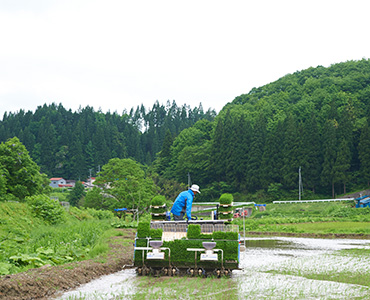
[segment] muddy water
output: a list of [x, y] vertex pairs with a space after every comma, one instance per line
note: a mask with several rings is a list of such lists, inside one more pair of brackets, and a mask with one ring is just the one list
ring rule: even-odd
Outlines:
[[104, 300], [109, 299], [114, 299], [118, 296], [120, 296], [120, 299], [126, 299], [135, 294], [135, 283], [136, 273], [134, 269], [126, 269], [119, 272], [109, 275], [103, 276], [98, 279], [94, 280], [89, 283], [85, 284], [74, 290], [65, 293], [58, 299], [62, 300], [66, 299], [70, 300], [85, 299], [87, 300], [98, 299]]
[[[352, 256], [336, 255], [336, 251], [344, 249], [363, 248], [370, 248], [370, 240], [340, 240], [318, 239], [273, 237], [269, 238], [249, 238], [245, 240], [246, 251], [241, 253], [240, 266], [242, 270], [234, 271], [231, 280], [235, 282], [238, 287], [239, 299], [352, 299], [356, 298], [365, 299], [370, 295], [370, 288], [354, 284], [340, 283], [323, 280], [308, 279], [310, 274], [332, 274], [337, 272], [348, 273], [361, 272], [365, 274], [370, 274], [370, 259]], [[137, 293], [135, 270], [129, 269], [110, 275], [102, 277], [65, 294], [58, 299], [87, 299], [128, 299]]]
[[336, 255], [336, 251], [344, 249], [363, 248], [369, 248], [370, 240], [339, 240], [296, 238], [254, 238], [246, 240], [246, 250], [241, 256], [241, 265], [242, 271], [233, 271], [233, 278], [238, 284], [240, 299], [353, 299], [357, 297], [363, 299], [370, 295], [370, 289], [365, 287], [353, 284], [338, 283], [332, 281], [308, 279], [309, 275], [321, 274], [324, 279], [326, 274], [362, 272], [366, 274], [370, 273], [370, 260], [368, 259]]

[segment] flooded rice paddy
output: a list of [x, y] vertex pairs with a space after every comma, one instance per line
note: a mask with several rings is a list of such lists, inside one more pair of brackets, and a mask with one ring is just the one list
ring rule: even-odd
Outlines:
[[370, 257], [365, 255], [359, 255], [354, 252], [340, 252], [340, 250], [353, 249], [370, 249], [370, 240], [346, 240], [273, 237], [269, 238], [249, 238], [245, 239], [246, 251], [241, 253], [240, 262], [240, 270], [234, 271], [230, 279], [205, 278], [137, 277], [133, 269], [127, 269], [114, 274], [102, 277], [65, 294], [57, 299], [61, 300], [84, 299], [88, 300], [93, 299], [370, 299]]

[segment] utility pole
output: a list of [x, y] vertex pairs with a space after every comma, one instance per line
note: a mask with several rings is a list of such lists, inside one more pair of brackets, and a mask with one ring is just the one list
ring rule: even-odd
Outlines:
[[92, 184], [92, 178], [91, 180], [92, 176], [92, 169], [89, 169], [90, 175], [89, 180], [90, 178], [90, 184]]
[[191, 181], [190, 174], [188, 171], [188, 189], [189, 189], [191, 185]]
[[299, 167], [299, 200], [301, 200], [301, 194], [303, 194], [302, 178], [301, 175], [301, 167]]

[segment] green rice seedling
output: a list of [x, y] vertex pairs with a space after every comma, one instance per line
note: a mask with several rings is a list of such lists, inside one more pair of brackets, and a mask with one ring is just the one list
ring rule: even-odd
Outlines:
[[235, 282], [228, 279], [218, 278], [183, 277], [139, 277], [136, 292], [131, 299], [208, 299], [237, 299], [237, 287]]
[[[287, 230], [291, 229], [291, 232], [298, 231], [298, 232], [317, 233], [348, 233], [346, 234], [361, 233], [370, 234], [370, 228], [369, 223], [365, 222], [327, 222], [323, 223], [308, 223], [289, 225], [284, 225], [287, 229]], [[280, 226], [276, 226], [275, 229], [279, 231]]]

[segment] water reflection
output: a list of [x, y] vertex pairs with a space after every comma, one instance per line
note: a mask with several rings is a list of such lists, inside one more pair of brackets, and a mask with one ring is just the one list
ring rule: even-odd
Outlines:
[[286, 241], [275, 239], [256, 239], [252, 240], [245, 240], [245, 245], [247, 249], [254, 248], [266, 248], [270, 249], [275, 248], [290, 248], [294, 247], [294, 243], [290, 241]]

